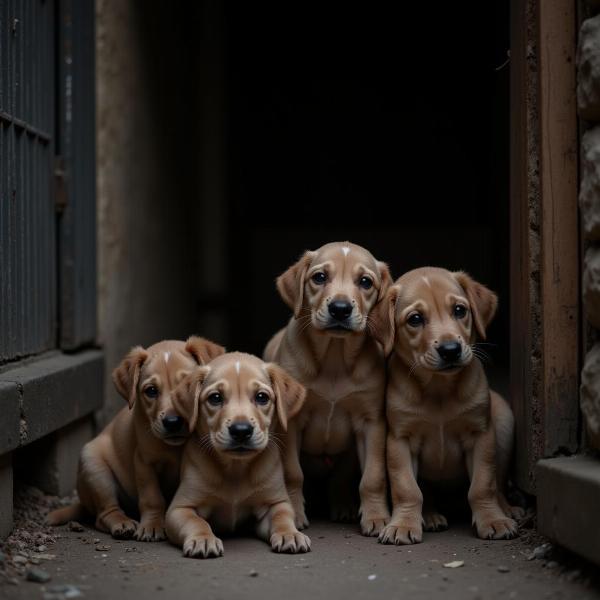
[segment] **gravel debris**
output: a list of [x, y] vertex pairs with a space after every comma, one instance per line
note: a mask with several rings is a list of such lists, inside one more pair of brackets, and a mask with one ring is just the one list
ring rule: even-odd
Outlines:
[[84, 526], [79, 523], [80, 522], [74, 521], [70, 521], [68, 525], [69, 530], [75, 532], [84, 532], [85, 530]]

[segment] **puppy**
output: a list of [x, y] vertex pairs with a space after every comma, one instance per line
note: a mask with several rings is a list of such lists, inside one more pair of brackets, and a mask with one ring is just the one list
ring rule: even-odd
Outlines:
[[[172, 395], [177, 384], [197, 367], [224, 353], [224, 348], [202, 338], [191, 337], [186, 341], [162, 341], [146, 349], [139, 346], [132, 349], [113, 373], [113, 380], [117, 390], [128, 402], [128, 407], [124, 407], [97, 437], [84, 446], [81, 453], [77, 483], [79, 503], [50, 513], [47, 520], [50, 524], [58, 525], [87, 514], [95, 516], [97, 529], [110, 533], [115, 538], [134, 538], [141, 541], [156, 541], [165, 539], [164, 522], [165, 496], [170, 499], [178, 483], [182, 447], [189, 434], [188, 424], [174, 406]], [[123, 507], [135, 510], [136, 501], [139, 509], [140, 523], [126, 515]]]
[[303, 474], [300, 462], [300, 452], [334, 466], [330, 491], [331, 516], [336, 521], [348, 515], [347, 499], [340, 492], [342, 482], [336, 480], [336, 470], [343, 471], [347, 466], [341, 456], [358, 453], [362, 475], [359, 488], [360, 500], [361, 530], [364, 535], [377, 535], [389, 518], [386, 496], [385, 447], [386, 426], [384, 413], [385, 369], [384, 356], [377, 342], [370, 335], [370, 311], [384, 295], [391, 281], [387, 265], [376, 260], [365, 248], [346, 242], [328, 244], [315, 251], [306, 252], [301, 259], [277, 279], [277, 290], [294, 313], [287, 326], [272, 338], [265, 349], [265, 359], [279, 364], [307, 388], [307, 398], [301, 413], [289, 425], [284, 448], [284, 465], [286, 481], [296, 516], [296, 524], [300, 529], [309, 525], [304, 511]]
[[422, 512], [423, 497], [416, 476], [425, 481], [449, 481], [468, 475], [470, 482], [468, 497], [477, 534], [483, 539], [507, 539], [517, 536], [516, 518], [521, 510], [509, 506], [502, 492], [512, 445], [514, 420], [510, 407], [500, 395], [490, 389], [481, 363], [477, 359], [476, 335], [483, 339], [497, 308], [497, 296], [462, 272], [453, 273], [439, 268], [421, 268], [406, 273], [389, 290], [384, 301], [373, 314], [374, 325], [387, 353], [393, 350], [388, 369], [387, 406], [388, 435], [387, 442], [387, 463], [392, 495], [393, 513], [390, 522], [380, 533], [379, 540], [383, 543], [407, 544], [421, 542], [423, 523], [426, 530], [444, 529], [447, 525], [446, 519], [431, 507]]
[[295, 528], [293, 511], [286, 489], [278, 446], [279, 432], [284, 431], [288, 421], [301, 407], [305, 394], [305, 389], [276, 365], [264, 363], [256, 357], [240, 353], [230, 353], [220, 357], [186, 377], [176, 391], [175, 401], [181, 413], [185, 415], [194, 434], [186, 446], [182, 462], [181, 483], [167, 512], [166, 521], [168, 537], [173, 543], [182, 547], [184, 556], [202, 558], [222, 556], [223, 544], [213, 533], [211, 525], [218, 531], [234, 531], [237, 525], [249, 519], [255, 520], [258, 536], [269, 541], [274, 551], [295, 553], [310, 551], [310, 539]]

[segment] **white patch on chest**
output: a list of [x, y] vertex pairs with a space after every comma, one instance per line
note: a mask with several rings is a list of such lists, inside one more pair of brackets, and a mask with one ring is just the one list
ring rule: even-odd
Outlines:
[[422, 279], [427, 286], [431, 288], [431, 285], [428, 278], [426, 276], [422, 276]]
[[350, 252], [350, 248], [348, 246], [344, 246], [341, 248], [343, 253], [346, 258]]
[[236, 373], [239, 375], [240, 373], [240, 361], [236, 361], [235, 364]]
[[170, 356], [170, 352], [164, 352], [164, 359], [166, 364], [168, 364], [168, 361]]

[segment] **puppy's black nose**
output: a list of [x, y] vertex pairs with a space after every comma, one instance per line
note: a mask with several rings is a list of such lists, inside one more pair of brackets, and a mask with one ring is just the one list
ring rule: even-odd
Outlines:
[[253, 433], [254, 429], [253, 425], [248, 422], [236, 422], [229, 426], [228, 430], [231, 437], [235, 442], [242, 443], [248, 441], [251, 437]]
[[176, 415], [169, 415], [162, 418], [162, 423], [164, 428], [167, 433], [176, 433], [180, 432], [183, 427], [185, 421], [182, 416]]
[[445, 362], [452, 363], [458, 360], [462, 353], [462, 348], [461, 344], [455, 341], [450, 342], [446, 342], [441, 344], [437, 347], [437, 351], [439, 355]]
[[331, 316], [335, 319], [339, 321], [344, 321], [351, 315], [353, 308], [352, 304], [350, 302], [337, 300], [329, 303], [328, 310]]

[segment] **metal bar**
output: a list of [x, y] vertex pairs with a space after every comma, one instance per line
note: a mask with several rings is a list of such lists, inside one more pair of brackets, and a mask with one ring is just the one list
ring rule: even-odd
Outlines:
[[5, 112], [0, 110], [0, 120], [16, 127], [17, 128], [21, 129], [45, 143], [49, 143], [53, 137], [50, 134], [37, 128], [22, 120], [12, 116]]

